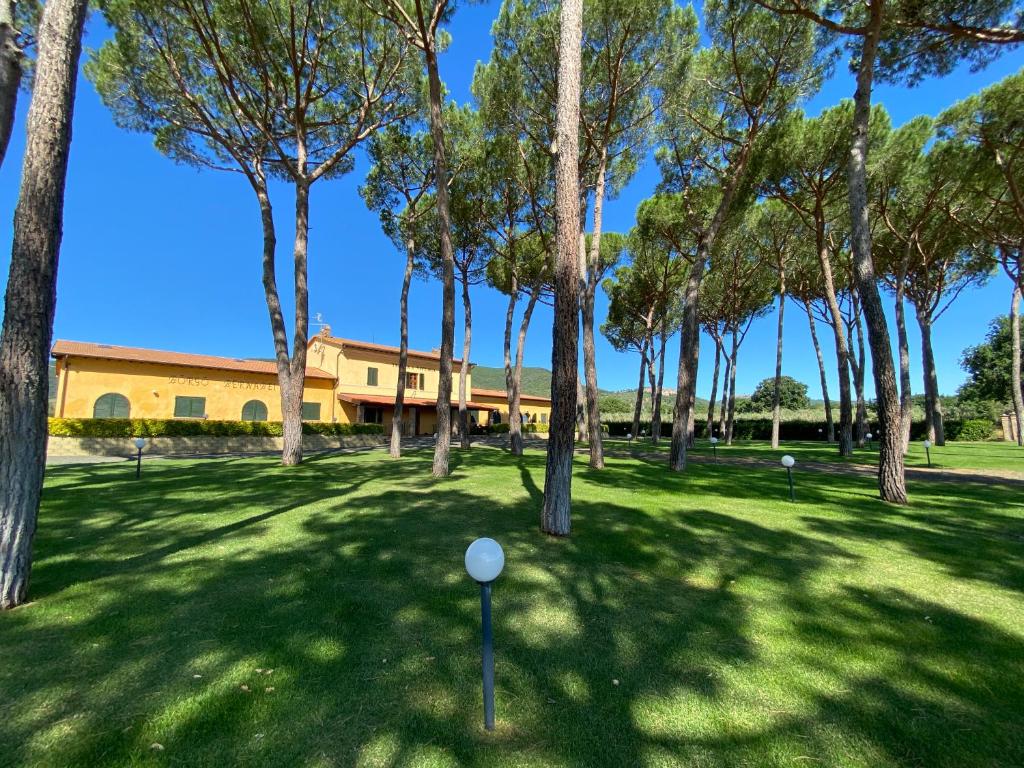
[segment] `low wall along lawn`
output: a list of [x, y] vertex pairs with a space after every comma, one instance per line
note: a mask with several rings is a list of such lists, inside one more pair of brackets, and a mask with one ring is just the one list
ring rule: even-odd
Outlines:
[[[136, 450], [133, 441], [137, 436], [146, 438], [144, 453], [155, 455], [191, 455], [278, 452], [284, 448], [280, 422], [252, 422], [119, 419], [50, 419], [47, 454], [51, 456], [135, 456]], [[381, 426], [373, 424], [304, 423], [303, 428], [303, 451], [316, 451], [381, 445], [386, 441]]]

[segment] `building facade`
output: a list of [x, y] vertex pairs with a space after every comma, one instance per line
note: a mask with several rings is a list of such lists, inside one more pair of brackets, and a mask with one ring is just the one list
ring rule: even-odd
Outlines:
[[[59, 340], [51, 348], [56, 362], [57, 388], [54, 415], [59, 418], [123, 418], [281, 421], [281, 405], [275, 362], [263, 360], [231, 358]], [[378, 423], [388, 432], [394, 418], [394, 402], [398, 381], [399, 348], [334, 337], [327, 328], [309, 341], [303, 407], [303, 420], [343, 423]], [[427, 435], [435, 433], [440, 361], [439, 353], [409, 350], [401, 423], [404, 435]], [[474, 424], [481, 425], [508, 420], [504, 391], [472, 390], [472, 363], [467, 375], [469, 387], [468, 405]], [[523, 409], [535, 423], [547, 423], [551, 403], [544, 398], [524, 398]], [[457, 409], [458, 377], [463, 361], [453, 360], [453, 407]]]

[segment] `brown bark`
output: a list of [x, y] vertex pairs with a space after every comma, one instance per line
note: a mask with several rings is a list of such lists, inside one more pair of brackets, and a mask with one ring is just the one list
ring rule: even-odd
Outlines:
[[728, 394], [730, 373], [732, 364], [730, 355], [724, 350], [724, 340], [721, 344], [723, 354], [725, 358], [725, 369], [723, 373], [722, 384], [722, 393], [719, 414], [717, 435], [721, 440], [725, 436], [727, 412], [729, 400]]
[[651, 435], [652, 443], [657, 445], [660, 441], [662, 428], [662, 419], [661, 414], [663, 395], [663, 389], [665, 369], [665, 352], [667, 341], [666, 317], [663, 317], [659, 335], [658, 372], [655, 395], [652, 402], [652, 430]]
[[459, 427], [461, 448], [470, 449], [470, 428], [467, 404], [467, 381], [471, 348], [472, 322], [472, 313], [469, 289], [469, 276], [464, 269], [461, 276], [462, 297], [464, 313], [464, 340], [462, 358], [459, 377]]
[[[454, 253], [452, 242], [448, 184], [449, 175], [446, 152], [442, 107], [443, 101], [442, 86], [439, 74], [435, 41], [431, 35], [424, 48], [429, 90], [429, 123], [433, 147], [438, 230], [442, 262], [442, 313], [437, 410], [437, 435], [432, 470], [433, 477], [444, 477], [448, 475], [451, 434], [451, 401], [455, 314]], [[468, 365], [469, 360], [464, 360], [462, 365]]]
[[634, 436], [639, 435], [640, 423], [644, 394], [644, 376], [647, 364], [647, 357], [649, 345], [646, 339], [645, 339], [641, 348], [641, 356], [639, 376], [639, 380], [634, 407], [632, 426], [630, 434]]
[[402, 421], [404, 416], [404, 392], [406, 385], [408, 362], [408, 300], [415, 259], [415, 243], [411, 237], [406, 242], [406, 260], [400, 302], [400, 337], [398, 379], [392, 424], [392, 431], [389, 450], [391, 458], [399, 458], [401, 454]]
[[771, 449], [778, 449], [780, 437], [781, 411], [781, 386], [783, 351], [784, 314], [786, 295], [785, 272], [784, 262], [780, 258], [779, 267], [779, 306], [777, 332], [776, 366], [773, 392]]
[[851, 456], [853, 449], [853, 440], [852, 427], [853, 417], [851, 392], [849, 350], [844, 329], [844, 320], [838, 304], [831, 265], [830, 249], [824, 238], [824, 216], [816, 216], [817, 226], [817, 239], [819, 262], [822, 272], [822, 286], [831, 321], [836, 351], [839, 384], [840, 414], [838, 447], [840, 456]]
[[509, 444], [512, 455], [520, 456], [523, 452], [521, 429], [519, 422], [518, 409], [519, 400], [517, 388], [518, 384], [514, 376], [512, 361], [511, 343], [515, 309], [518, 301], [518, 279], [514, 266], [511, 271], [509, 296], [506, 311], [503, 346], [505, 379], [509, 418]]
[[909, 345], [906, 325], [904, 292], [905, 288], [902, 279], [897, 282], [895, 304], [895, 315], [898, 339], [898, 350], [900, 370], [900, 432], [902, 444], [902, 451], [905, 455], [909, 447], [910, 433], [912, 422], [912, 398]]
[[856, 297], [854, 295], [853, 304], [853, 322], [849, 327], [849, 336], [852, 340], [855, 334], [857, 341], [857, 354], [850, 357], [856, 403], [855, 434], [857, 448], [864, 448], [866, 441], [866, 436], [869, 431], [864, 387], [865, 381], [865, 351], [863, 333]]
[[50, 0], [44, 5], [38, 35], [38, 54], [33, 95], [27, 118], [26, 140], [18, 202], [14, 218], [12, 250], [0, 338], [0, 609], [10, 609], [26, 601], [32, 562], [32, 549], [44, 474], [47, 434], [48, 362], [56, 300], [56, 282], [62, 231], [64, 192], [71, 138], [75, 88], [86, 7], [86, 0]]
[[2, 166], [13, 128], [18, 94], [23, 74], [22, 63], [24, 55], [18, 43], [18, 31], [15, 26], [15, 3], [9, 0], [0, 0], [0, 166]]
[[739, 345], [738, 338], [738, 330], [734, 328], [732, 334], [732, 347], [730, 355], [730, 367], [728, 387], [728, 412], [725, 430], [725, 442], [727, 446], [732, 444], [735, 420], [736, 392], [736, 371]]
[[683, 314], [680, 332], [680, 360], [677, 379], [677, 388], [669, 462], [670, 470], [685, 471], [689, 439], [690, 403], [691, 390], [695, 388], [698, 365], [699, 323], [699, 288], [710, 251], [710, 243], [703, 238], [698, 246], [696, 258], [689, 274], [684, 294]]
[[577, 380], [579, 299], [578, 294], [580, 219], [578, 171], [583, 7], [582, 0], [563, 0], [560, 11], [558, 90], [556, 113], [556, 177], [555, 202], [556, 224], [556, 253], [552, 364], [551, 420], [546, 465], [541, 530], [547, 534], [566, 536], [571, 532], [571, 491]]
[[1017, 441], [1019, 446], [1024, 446], [1024, 435], [1021, 430], [1024, 425], [1024, 390], [1022, 390], [1021, 373], [1022, 354], [1021, 345], [1020, 311], [1021, 291], [1019, 287], [1015, 286], [1012, 299], [1010, 312], [1012, 357], [1011, 370], [1011, 386], [1016, 424]]
[[713, 372], [712, 387], [709, 402], [706, 426], [706, 431], [709, 438], [713, 435], [713, 431], [715, 407], [717, 396], [718, 382], [720, 374], [720, 369], [722, 349], [719, 341], [715, 338], [715, 360]]
[[803, 299], [804, 308], [808, 318], [810, 333], [818, 364], [826, 421], [826, 432], [828, 442], [835, 441], [835, 434], [832, 407], [828, 392], [827, 379], [823, 355], [816, 331], [816, 326], [812, 309], [809, 300]]
[[589, 439], [589, 464], [591, 468], [604, 469], [602, 432], [601, 430], [594, 330], [595, 297], [600, 273], [600, 247], [607, 158], [607, 146], [602, 148], [596, 181], [593, 230], [581, 305], [583, 336], [583, 350], [587, 424]]
[[879, 415], [879, 466], [878, 477], [880, 496], [885, 501], [901, 504], [907, 503], [907, 498], [900, 428], [900, 403], [892, 357], [891, 341], [877, 284], [872, 254], [872, 244], [867, 195], [867, 174], [868, 142], [874, 68], [881, 29], [882, 3], [871, 3], [868, 10], [869, 18], [859, 61], [854, 99], [853, 133], [848, 166], [848, 193], [855, 283], [862, 303], [870, 345]]
[[513, 379], [514, 385], [510, 402], [510, 444], [512, 455], [522, 455], [524, 446], [523, 444], [520, 403], [521, 389], [521, 378], [527, 332], [533, 312], [542, 291], [542, 285], [539, 279], [532, 290], [521, 321], [517, 340], [516, 355], [513, 370]]
[[931, 319], [923, 312], [917, 312], [917, 318], [920, 330], [922, 347], [922, 364], [924, 379], [926, 433], [935, 446], [945, 446], [942, 408], [937, 379], [937, 369], [935, 363], [931, 337], [932, 333]]

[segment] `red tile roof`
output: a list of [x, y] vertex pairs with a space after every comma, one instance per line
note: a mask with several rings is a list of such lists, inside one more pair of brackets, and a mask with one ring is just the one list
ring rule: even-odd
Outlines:
[[[505, 390], [495, 390], [472, 387], [472, 396], [486, 396], [507, 398], [507, 394]], [[520, 394], [520, 401], [528, 401], [550, 403], [550, 398], [546, 397], [524, 394]]]
[[[339, 393], [337, 396], [339, 400], [353, 404], [364, 404], [388, 406], [394, 406], [395, 396], [388, 396], [370, 395], [358, 393]], [[436, 399], [409, 397], [405, 397], [403, 401], [406, 406], [435, 407], [437, 403]], [[467, 408], [474, 410], [496, 410], [492, 404], [484, 404], [467, 401]], [[452, 401], [452, 405], [457, 405], [457, 399]]]
[[[276, 363], [271, 361], [222, 357], [83, 342], [57, 340], [54, 344], [51, 353], [55, 357], [87, 357], [134, 362], [185, 366], [221, 370], [276, 375], [277, 371]], [[307, 367], [306, 378], [334, 380], [332, 375], [322, 369]]]
[[[399, 347], [378, 344], [330, 336], [315, 336], [310, 338], [310, 344], [319, 339], [326, 342], [359, 349], [396, 354], [400, 353]], [[440, 355], [436, 352], [424, 352], [409, 349], [408, 356], [440, 361]], [[460, 365], [462, 359], [453, 359], [453, 364]]]

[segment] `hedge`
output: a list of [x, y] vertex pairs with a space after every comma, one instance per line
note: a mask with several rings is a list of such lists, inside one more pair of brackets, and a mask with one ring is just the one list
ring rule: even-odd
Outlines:
[[[988, 420], [974, 420], [962, 421], [949, 419], [944, 421], [945, 436], [947, 440], [984, 440], [990, 437], [994, 427]], [[824, 421], [808, 420], [781, 421], [780, 432], [782, 440], [824, 440], [827, 428]], [[768, 440], [771, 436], [772, 423], [770, 419], [738, 419], [734, 423], [734, 438], [741, 440]], [[624, 437], [632, 431], [632, 421], [612, 421], [607, 423], [608, 433], [614, 437]], [[922, 420], [911, 423], [911, 440], [923, 440], [926, 434], [926, 423]], [[705, 420], [700, 420], [695, 425], [695, 435], [698, 440], [708, 438]], [[663, 437], [671, 437], [672, 421], [662, 421], [661, 429]], [[869, 427], [877, 439], [879, 429], [877, 423], [871, 423]], [[641, 421], [641, 429], [650, 430], [650, 421]]]
[[[282, 423], [276, 422], [194, 420], [124, 419], [71, 419], [49, 418], [49, 435], [67, 437], [121, 438], [137, 437], [206, 436], [230, 437], [245, 436], [259, 436], [278, 437], [283, 434]], [[315, 434], [332, 436], [383, 434], [383, 427], [379, 424], [352, 424], [321, 422], [303, 422], [303, 434]]]

